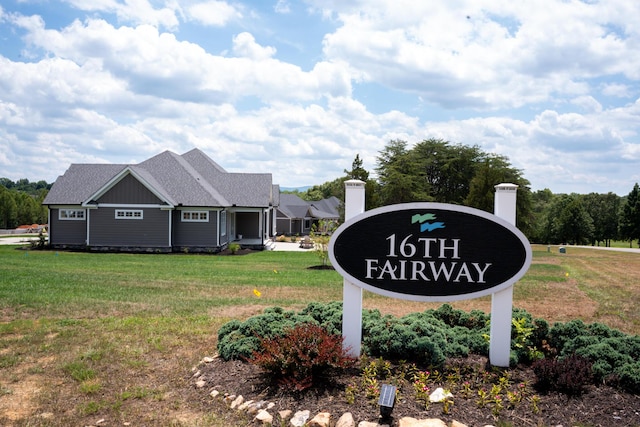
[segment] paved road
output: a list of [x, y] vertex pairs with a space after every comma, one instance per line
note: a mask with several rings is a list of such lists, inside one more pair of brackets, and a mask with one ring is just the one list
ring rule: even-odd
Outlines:
[[640, 248], [625, 248], [613, 247], [591, 246], [566, 246], [569, 247], [575, 247], [591, 249], [605, 250], [614, 251], [627, 252], [636, 253], [640, 253]]

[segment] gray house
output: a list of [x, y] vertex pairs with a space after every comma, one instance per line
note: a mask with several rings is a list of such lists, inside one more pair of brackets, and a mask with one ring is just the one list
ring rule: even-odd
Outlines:
[[280, 196], [280, 201], [276, 210], [277, 234], [296, 235], [306, 235], [310, 233], [314, 224], [318, 223], [322, 220], [329, 220], [338, 221], [340, 217], [339, 209], [342, 202], [338, 198], [332, 197], [318, 201], [305, 201], [295, 194], [283, 193]]
[[275, 234], [275, 208], [278, 204], [279, 187], [272, 184], [272, 175], [267, 173], [228, 173], [198, 148], [181, 155], [166, 151], [136, 165], [114, 164], [72, 164], [66, 172], [56, 180], [43, 203], [49, 207], [49, 242], [53, 248], [77, 248], [108, 251], [172, 252], [177, 251], [204, 252], [218, 252], [225, 249], [231, 241], [238, 241], [242, 247], [264, 249]]

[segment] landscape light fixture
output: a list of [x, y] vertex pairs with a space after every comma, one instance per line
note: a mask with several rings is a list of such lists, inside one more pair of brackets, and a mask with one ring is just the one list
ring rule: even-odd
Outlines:
[[396, 386], [391, 385], [387, 384], [382, 384], [378, 403], [380, 407], [380, 415], [382, 419], [387, 419], [391, 418], [391, 414], [393, 410], [395, 403], [396, 390]]

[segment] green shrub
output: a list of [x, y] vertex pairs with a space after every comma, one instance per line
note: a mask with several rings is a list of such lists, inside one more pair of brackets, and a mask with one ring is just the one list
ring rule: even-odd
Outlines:
[[[418, 364], [440, 368], [448, 357], [465, 357], [471, 354], [489, 356], [489, 316], [479, 311], [467, 313], [445, 304], [437, 309], [409, 314], [400, 318], [388, 315], [384, 316], [377, 310], [362, 310], [362, 355], [393, 360], [404, 360]], [[554, 324], [551, 328], [546, 321], [533, 318], [527, 311], [515, 308], [513, 312], [512, 337], [510, 363], [532, 363], [546, 354], [548, 363], [556, 355], [562, 360], [574, 355], [580, 356], [590, 361], [593, 378], [598, 382], [606, 381], [614, 385], [619, 378], [620, 387], [633, 391], [638, 385], [636, 361], [640, 359], [640, 337], [627, 335], [600, 323], [586, 324], [579, 320]], [[312, 303], [298, 313], [277, 308], [271, 308], [242, 322], [234, 320], [222, 326], [218, 333], [218, 353], [225, 359], [246, 359], [259, 349], [261, 339], [281, 337], [288, 330], [301, 323], [318, 324], [331, 334], [340, 335], [342, 327], [342, 302], [333, 302], [328, 304]], [[577, 379], [564, 387], [575, 393], [574, 382], [580, 383]], [[574, 371], [570, 378], [581, 378]]]
[[490, 319], [490, 316], [479, 310], [474, 310], [468, 313], [461, 310], [454, 309], [450, 304], [444, 304], [432, 312], [434, 317], [442, 321], [447, 325], [452, 327], [459, 326], [469, 329], [477, 330], [482, 329], [487, 325]]
[[627, 363], [615, 369], [615, 373], [618, 378], [619, 387], [629, 392], [636, 394], [640, 394], [640, 360], [632, 363]]
[[250, 317], [244, 322], [233, 320], [224, 325], [219, 329], [217, 350], [219, 354], [224, 360], [241, 359], [249, 358], [253, 352], [259, 349], [260, 341], [263, 338], [271, 338], [283, 335], [285, 330], [291, 328], [297, 324], [303, 322], [313, 322], [314, 320], [308, 316], [302, 315], [298, 315], [291, 311], [285, 311], [280, 307], [266, 309], [262, 314]]
[[320, 379], [330, 379], [330, 369], [346, 368], [354, 365], [355, 360], [347, 356], [343, 348], [343, 340], [341, 336], [328, 333], [325, 329], [318, 325], [307, 323], [301, 323], [288, 330], [281, 336], [273, 338], [265, 338], [260, 341], [260, 350], [253, 352], [250, 362], [258, 365], [265, 371], [270, 381], [289, 391], [301, 391], [311, 387]]
[[594, 365], [593, 368], [593, 373], [597, 381], [601, 382], [614, 373], [615, 369], [624, 365], [634, 362], [633, 358], [629, 355], [616, 350], [616, 343], [611, 341], [620, 340], [620, 338], [610, 338], [601, 341], [601, 342], [580, 348], [576, 348], [575, 352], [580, 355], [592, 361]]
[[555, 323], [549, 332], [548, 342], [550, 346], [554, 348], [559, 355], [563, 351], [565, 344], [570, 340], [583, 335], [588, 335], [588, 329], [582, 320], [573, 320], [566, 323]]
[[342, 302], [332, 302], [324, 304], [322, 303], [313, 302], [300, 311], [300, 315], [308, 316], [315, 320], [320, 325], [326, 329], [329, 333], [336, 334], [341, 334], [342, 328]]

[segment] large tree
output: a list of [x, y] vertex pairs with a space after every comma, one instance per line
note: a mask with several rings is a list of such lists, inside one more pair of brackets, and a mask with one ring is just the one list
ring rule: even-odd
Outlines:
[[618, 237], [620, 210], [620, 196], [610, 192], [606, 194], [591, 193], [583, 196], [583, 200], [585, 208], [589, 214], [593, 221], [594, 231], [592, 244], [598, 244], [602, 241], [606, 246], [610, 246], [610, 242]]
[[495, 185], [507, 182], [519, 185], [517, 213], [518, 226], [526, 234], [532, 221], [530, 213], [531, 209], [529, 182], [523, 178], [521, 172], [510, 165], [506, 157], [486, 153], [476, 146], [455, 145], [439, 139], [429, 139], [418, 143], [410, 150], [405, 141], [393, 140], [379, 153], [377, 170], [380, 187], [380, 195], [382, 204], [386, 205], [405, 202], [430, 201], [445, 203], [462, 204], [493, 212]]
[[628, 195], [625, 203], [623, 207], [620, 223], [620, 234], [622, 238], [629, 241], [631, 248], [633, 240], [638, 240], [638, 245], [640, 248], [640, 188], [637, 182], [631, 191]]
[[17, 222], [17, 206], [13, 196], [13, 193], [5, 188], [4, 186], [0, 185], [0, 228], [5, 229], [14, 228], [18, 225]]
[[475, 175], [478, 166], [484, 155], [477, 146], [452, 145], [446, 141], [435, 139], [429, 139], [416, 144], [411, 151], [411, 155], [416, 165], [418, 177], [422, 187], [422, 191], [428, 194], [437, 202], [461, 204], [468, 195], [471, 181]]
[[348, 179], [356, 179], [365, 182], [369, 179], [369, 172], [363, 168], [363, 162], [358, 153], [353, 161], [351, 170], [343, 170]]
[[378, 176], [378, 181], [381, 187], [380, 194], [381, 201], [383, 205], [387, 205], [415, 201], [433, 201], [433, 199], [421, 184], [419, 169], [417, 163], [412, 155], [411, 151], [407, 150], [407, 142], [399, 140], [391, 140], [379, 154], [377, 158], [378, 166], [376, 169]]

